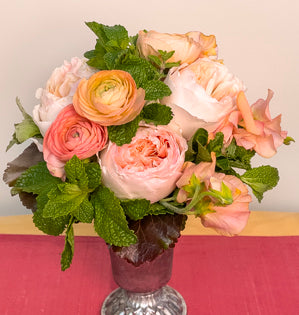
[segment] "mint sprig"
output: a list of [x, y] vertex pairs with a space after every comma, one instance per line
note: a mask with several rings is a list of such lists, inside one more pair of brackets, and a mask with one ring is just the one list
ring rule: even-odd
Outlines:
[[107, 243], [118, 246], [128, 246], [135, 243], [137, 240], [136, 236], [133, 231], [129, 229], [125, 214], [119, 200], [109, 188], [102, 186], [100, 186], [97, 191], [93, 194], [91, 199], [95, 212], [94, 227], [97, 234], [104, 239]]
[[61, 255], [61, 270], [64, 271], [70, 267], [73, 258], [74, 252], [74, 236], [73, 225], [74, 221], [75, 221], [73, 217], [71, 217], [66, 231], [65, 242], [65, 246], [63, 251]]

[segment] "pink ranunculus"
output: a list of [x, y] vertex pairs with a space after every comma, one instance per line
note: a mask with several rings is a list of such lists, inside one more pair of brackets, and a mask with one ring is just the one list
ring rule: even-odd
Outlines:
[[138, 49], [141, 55], [146, 58], [150, 55], [154, 55], [159, 56], [159, 50], [168, 51], [166, 52], [175, 51], [175, 52], [168, 62], [176, 62], [187, 63], [189, 64], [201, 57], [208, 56], [213, 56], [217, 55], [217, 49], [216, 40], [214, 35], [207, 36], [200, 32], [191, 32], [184, 34], [175, 34], [161, 33], [151, 30], [147, 32], [143, 31], [139, 31], [138, 35], [137, 44]]
[[200, 215], [202, 222], [205, 227], [210, 227], [214, 229], [219, 233], [229, 235], [234, 235], [240, 233], [246, 224], [250, 213], [249, 210], [249, 204], [252, 199], [245, 184], [243, 184], [241, 180], [234, 176], [215, 172], [216, 158], [215, 153], [211, 153], [212, 162], [203, 162], [196, 164], [190, 162], [186, 162], [183, 174], [176, 184], [178, 188], [180, 188], [179, 192], [177, 196], [177, 201], [181, 203], [190, 200], [188, 194], [183, 187], [188, 185], [193, 174], [202, 182], [205, 184], [206, 192], [210, 189], [221, 191], [222, 182], [231, 190], [233, 199], [232, 204], [224, 206], [216, 206], [217, 200], [211, 197], [209, 209], [215, 212]]
[[170, 130], [166, 127], [158, 126], [141, 126], [138, 130], [131, 143], [120, 146], [110, 142], [107, 148], [101, 152], [100, 159], [102, 170], [102, 180], [105, 186], [111, 189], [118, 198], [125, 199], [144, 198], [149, 200], [153, 203], [167, 196], [174, 190], [176, 181], [182, 174], [182, 168], [187, 148], [187, 144], [185, 139]]
[[206, 58], [201, 58], [188, 66], [183, 66], [171, 69], [166, 77], [165, 82], [170, 88], [172, 92], [170, 96], [163, 99], [162, 102], [172, 108], [174, 114], [174, 118], [170, 124], [178, 124], [181, 128], [183, 136], [189, 140], [198, 128], [205, 128], [209, 131], [214, 131], [225, 117], [236, 108], [236, 97], [239, 91], [246, 89], [241, 81], [229, 72], [227, 68], [219, 62]]
[[102, 150], [107, 142], [108, 136], [107, 128], [86, 119], [77, 114], [72, 104], [70, 104], [60, 112], [46, 133], [43, 144], [43, 149], [44, 159], [47, 163], [47, 167], [52, 174], [54, 176], [63, 178], [64, 174], [64, 164], [75, 155], [80, 159], [85, 159], [92, 156]]
[[61, 67], [55, 69], [47, 82], [45, 89], [39, 88], [36, 92], [36, 97], [40, 100], [40, 104], [35, 106], [33, 112], [33, 118], [43, 135], [44, 135], [61, 110], [66, 106], [73, 103], [73, 96], [81, 79], [84, 78], [88, 78], [95, 72], [92, 68], [88, 66], [84, 60], [77, 57], [73, 57], [70, 62], [66, 61]]
[[237, 105], [241, 114], [242, 119], [239, 123], [244, 129], [239, 128], [235, 130], [234, 134], [237, 144], [246, 148], [247, 149], [254, 149], [257, 153], [263, 157], [269, 158], [276, 154], [278, 147], [283, 144], [283, 142], [287, 135], [287, 132], [281, 130], [281, 114], [272, 119], [270, 115], [269, 106], [270, 101], [273, 96], [274, 92], [268, 89], [268, 95], [266, 100], [260, 99], [250, 107], [244, 93], [240, 92], [237, 99]]

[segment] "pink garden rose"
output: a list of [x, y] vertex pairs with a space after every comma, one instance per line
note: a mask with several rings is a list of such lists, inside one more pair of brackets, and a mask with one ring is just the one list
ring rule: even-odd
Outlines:
[[172, 108], [174, 115], [171, 124], [176, 124], [180, 126], [183, 136], [189, 140], [198, 128], [204, 128], [210, 131], [215, 130], [222, 119], [236, 108], [236, 97], [239, 92], [245, 88], [241, 81], [228, 71], [226, 67], [219, 62], [211, 60], [207, 58], [201, 58], [187, 67], [172, 68], [169, 72], [164, 82], [170, 87], [172, 94], [164, 99], [161, 101]]
[[221, 191], [222, 182], [231, 190], [233, 201], [230, 205], [222, 206], [216, 206], [217, 201], [212, 197], [204, 197], [206, 198], [210, 198], [209, 209], [209, 213], [204, 212], [200, 217], [203, 225], [206, 227], [211, 227], [221, 234], [228, 235], [232, 235], [239, 234], [243, 229], [245, 227], [249, 217], [249, 204], [252, 199], [248, 192], [247, 186], [239, 179], [234, 176], [215, 172], [216, 158], [214, 153], [212, 153], [212, 162], [203, 162], [196, 164], [187, 161], [184, 166], [184, 170], [183, 174], [176, 184], [180, 189], [176, 200], [181, 203], [189, 200], [188, 194], [183, 187], [188, 185], [193, 174], [202, 182], [205, 184], [205, 191], [212, 189], [217, 191]]
[[147, 32], [139, 30], [137, 42], [137, 46], [141, 56], [146, 58], [150, 55], [160, 56], [158, 50], [168, 51], [175, 51], [172, 57], [166, 62], [181, 62], [181, 64], [186, 63], [190, 64], [201, 57], [208, 56], [217, 56], [217, 49], [216, 40], [214, 35], [207, 36], [200, 32], [191, 32], [184, 34], [176, 34], [160, 33], [152, 30]]
[[102, 150], [106, 143], [108, 138], [107, 128], [92, 122], [78, 115], [74, 109], [73, 105], [71, 103], [61, 111], [46, 133], [43, 144], [43, 149], [44, 159], [47, 163], [47, 167], [52, 174], [54, 176], [63, 178], [64, 174], [64, 164], [75, 155], [80, 159], [85, 159], [92, 156]]
[[174, 133], [165, 127], [159, 126], [144, 126], [139, 128], [131, 143], [120, 146], [110, 142], [107, 148], [101, 152], [100, 159], [102, 170], [102, 180], [105, 186], [111, 189], [118, 198], [125, 199], [144, 198], [149, 200], [153, 203], [158, 201], [168, 195], [174, 190], [176, 182], [181, 175], [187, 146], [185, 139]]
[[88, 78], [95, 72], [92, 68], [88, 66], [84, 60], [74, 57], [71, 62], [65, 61], [61, 67], [55, 69], [47, 82], [45, 90], [41, 88], [36, 91], [36, 97], [40, 100], [40, 104], [35, 106], [33, 112], [33, 118], [43, 135], [45, 135], [46, 131], [62, 109], [66, 106], [73, 103], [73, 96], [81, 79], [84, 78]]

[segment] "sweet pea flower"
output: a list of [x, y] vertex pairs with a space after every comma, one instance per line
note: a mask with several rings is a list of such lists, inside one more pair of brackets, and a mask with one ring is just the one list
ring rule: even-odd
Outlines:
[[239, 123], [244, 129], [239, 128], [234, 130], [234, 137], [238, 145], [246, 148], [255, 150], [260, 155], [263, 157], [269, 158], [276, 154], [278, 147], [283, 144], [284, 139], [287, 137], [287, 132], [281, 130], [281, 115], [279, 115], [272, 120], [269, 109], [269, 103], [273, 96], [274, 92], [268, 89], [268, 95], [266, 100], [260, 99], [258, 100], [250, 107], [244, 93], [240, 92], [237, 98], [237, 105], [242, 117], [241, 121]]
[[211, 132], [215, 130], [224, 118], [236, 108], [236, 97], [239, 91], [246, 89], [241, 81], [228, 71], [227, 67], [219, 62], [211, 60], [208, 58], [201, 58], [190, 65], [171, 69], [166, 77], [165, 82], [170, 88], [173, 93], [168, 97], [163, 98], [162, 102], [171, 107], [174, 115], [171, 124], [175, 124], [179, 125], [185, 138], [189, 140], [198, 128], [204, 128]]
[[98, 72], [91, 76], [88, 80], [84, 79], [81, 81], [74, 96], [73, 103], [74, 107], [78, 114], [90, 120], [105, 126], [124, 124], [133, 120], [141, 111], [145, 102], [145, 91], [141, 88], [137, 89], [135, 81], [129, 73], [121, 70], [104, 70]]
[[[245, 226], [248, 220], [249, 214], [249, 204], [252, 199], [245, 184], [243, 184], [241, 180], [234, 176], [215, 172], [216, 158], [214, 152], [211, 153], [212, 162], [203, 162], [196, 164], [189, 162], [185, 162], [183, 174], [176, 184], [180, 190], [177, 196], [177, 200], [179, 203], [186, 202], [191, 202], [192, 199], [187, 191], [187, 188], [191, 183], [192, 176], [195, 176], [199, 184], [203, 183], [205, 187], [201, 187], [201, 193], [207, 194], [205, 196], [206, 200], [205, 205], [206, 209], [200, 209], [194, 212], [194, 214], [200, 217], [203, 225], [215, 229], [218, 233], [226, 235], [232, 235], [239, 234]], [[229, 189], [231, 193], [232, 202], [229, 204], [221, 206], [218, 205], [218, 200], [213, 195], [215, 195], [215, 191], [221, 193], [223, 185]]]
[[103, 184], [112, 190], [118, 198], [125, 199], [145, 198], [154, 203], [167, 196], [174, 190], [176, 181], [182, 174], [182, 168], [187, 148], [187, 144], [185, 139], [170, 130], [166, 127], [158, 126], [141, 126], [138, 130], [135, 136], [129, 144], [118, 146], [114, 143], [110, 142], [107, 148], [100, 153], [100, 162], [102, 170], [102, 180]]
[[138, 49], [142, 57], [146, 58], [150, 55], [160, 56], [158, 50], [168, 51], [175, 51], [172, 57], [166, 62], [178, 62], [190, 64], [201, 57], [208, 56], [217, 56], [217, 49], [216, 40], [214, 35], [207, 36], [200, 32], [191, 32], [184, 34], [176, 34], [160, 33], [152, 30], [147, 32], [143, 31], [139, 31], [138, 35], [137, 44]]
[[73, 57], [70, 62], [66, 61], [61, 67], [55, 69], [47, 82], [45, 89], [39, 88], [36, 92], [36, 98], [40, 99], [40, 104], [35, 106], [33, 112], [33, 117], [34, 121], [39, 128], [42, 135], [44, 135], [61, 110], [66, 106], [72, 103], [74, 94], [79, 82], [83, 78], [88, 78], [95, 72], [92, 68], [88, 66], [84, 60], [77, 57]]
[[64, 164], [75, 155], [80, 159], [85, 159], [92, 156], [102, 150], [107, 142], [108, 136], [107, 128], [90, 121], [76, 113], [72, 104], [71, 104], [62, 109], [46, 133], [43, 144], [43, 151], [44, 159], [47, 163], [47, 167], [52, 175], [57, 177], [64, 178]]

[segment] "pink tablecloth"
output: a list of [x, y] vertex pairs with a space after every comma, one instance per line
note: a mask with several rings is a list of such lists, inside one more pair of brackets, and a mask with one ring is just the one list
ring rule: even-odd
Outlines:
[[[185, 236], [180, 239], [175, 251], [173, 275], [169, 284], [180, 292], [185, 299], [188, 307], [188, 315], [214, 314], [221, 315], [299, 315], [299, 237], [238, 237], [230, 238], [214, 236]], [[34, 315], [38, 314], [53, 315], [92, 315], [99, 314], [100, 307], [104, 299], [116, 286], [112, 279], [107, 247], [100, 238], [90, 237], [75, 237], [75, 256], [71, 268], [64, 272], [60, 271], [59, 261], [64, 242], [63, 237], [0, 235], [0, 315]]]

